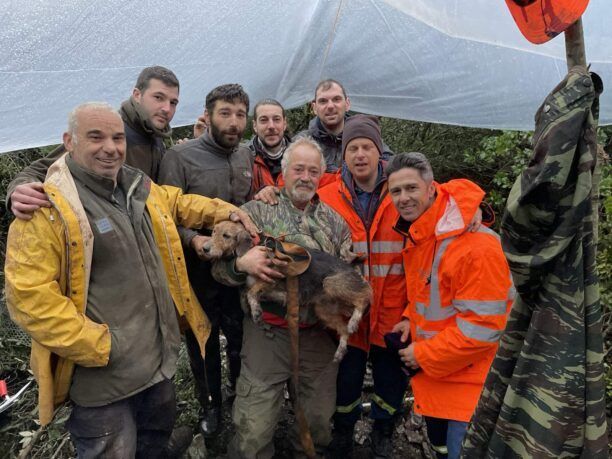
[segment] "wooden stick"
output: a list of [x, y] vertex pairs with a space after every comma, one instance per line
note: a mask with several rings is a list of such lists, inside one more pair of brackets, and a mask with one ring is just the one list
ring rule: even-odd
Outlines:
[[67, 433], [65, 434], [64, 434], [63, 438], [59, 446], [55, 451], [51, 459], [55, 459], [58, 457], [67, 441], [69, 440], [69, 434]]
[[[565, 31], [566, 58], [568, 70], [577, 65], [587, 67], [583, 26], [582, 25], [582, 19], [580, 18]], [[600, 153], [601, 147], [598, 145], [598, 151], [595, 160], [595, 165], [593, 173], [592, 184], [591, 199], [593, 210], [593, 238], [595, 246], [595, 252], [597, 252], [599, 214], [599, 183], [601, 179], [601, 158]]]
[[577, 65], [586, 67], [586, 59], [584, 37], [582, 22], [581, 17], [565, 31], [566, 56], [567, 62], [568, 70]]
[[300, 441], [304, 450], [305, 455], [309, 458], [316, 458], [316, 452], [309, 427], [299, 395], [299, 374], [300, 370], [299, 365], [299, 285], [297, 276], [288, 276], [286, 279], [287, 291], [287, 314], [286, 318], [290, 336], [292, 365], [293, 399], [294, 411], [299, 430]]

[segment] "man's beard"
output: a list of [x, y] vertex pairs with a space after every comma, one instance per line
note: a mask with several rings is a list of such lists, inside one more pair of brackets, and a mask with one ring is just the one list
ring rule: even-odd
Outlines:
[[239, 145], [244, 131], [239, 131], [236, 127], [236, 129], [227, 133], [236, 135], [236, 141], [230, 141], [226, 139], [224, 133], [217, 128], [213, 122], [210, 123], [210, 129], [211, 135], [216, 143], [225, 148], [233, 148]]
[[279, 136], [279, 141], [274, 144], [270, 144], [266, 141], [265, 137], [259, 137], [260, 140], [262, 144], [266, 149], [271, 150], [272, 150], [280, 146], [284, 139], [283, 136]]
[[304, 185], [304, 182], [297, 182], [288, 190], [290, 197], [293, 202], [302, 203], [306, 203], [310, 201], [314, 196], [316, 192], [316, 188], [311, 183], [312, 189], [307, 190], [301, 189], [297, 189], [298, 185]]

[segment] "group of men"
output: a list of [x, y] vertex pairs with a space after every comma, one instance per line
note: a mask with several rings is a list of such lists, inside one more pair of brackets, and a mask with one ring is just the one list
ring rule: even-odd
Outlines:
[[[218, 432], [223, 398], [219, 332], [226, 337], [235, 434], [228, 448], [229, 457], [273, 457], [274, 433], [292, 370], [285, 304], [263, 301], [263, 325], [255, 324], [241, 306], [240, 290], [249, 275], [271, 283], [282, 279], [278, 261], [257, 244], [242, 256], [211, 263], [204, 248], [214, 222], [229, 218], [242, 222], [254, 237], [259, 232], [338, 256], [350, 250], [363, 256], [359, 268], [374, 290], [370, 310], [349, 342], [348, 352], [339, 365], [333, 361], [336, 338], [320, 326], [313, 311], [300, 311], [300, 387], [293, 389], [299, 395], [317, 452], [330, 458], [351, 455], [355, 425], [361, 414], [361, 393], [367, 362], [371, 362], [374, 381], [371, 446], [374, 457], [392, 457], [394, 427], [409, 383], [415, 395], [414, 410], [425, 417], [430, 439], [439, 457], [458, 457], [461, 442], [495, 352], [512, 298], [512, 281], [497, 235], [480, 223], [483, 190], [465, 179], [438, 185], [426, 157], [418, 153], [392, 154], [383, 142], [378, 119], [364, 115], [346, 115], [351, 103], [342, 84], [332, 79], [318, 83], [312, 105], [316, 116], [306, 131], [290, 139], [284, 108], [272, 98], [256, 103], [253, 114], [253, 140], [242, 146], [249, 110], [249, 97], [237, 83], [216, 87], [206, 96], [205, 111], [194, 127], [194, 138], [164, 150], [179, 97], [179, 81], [171, 71], [160, 66], [143, 69], [131, 96], [117, 113], [105, 104], [87, 103], [72, 111], [62, 147], [25, 169], [9, 186], [6, 203], [17, 217], [9, 232], [6, 263], [6, 298], [12, 317], [33, 337], [32, 366], [40, 387], [40, 422], [49, 423], [54, 407], [70, 397], [74, 409], [67, 425], [80, 457], [165, 457], [173, 455], [174, 393], [172, 382], [180, 340], [179, 328], [183, 330], [202, 409], [200, 431], [209, 438]], [[394, 331], [401, 337], [401, 350], [388, 348], [384, 337]], [[302, 448], [296, 431], [288, 437], [298, 455]]]

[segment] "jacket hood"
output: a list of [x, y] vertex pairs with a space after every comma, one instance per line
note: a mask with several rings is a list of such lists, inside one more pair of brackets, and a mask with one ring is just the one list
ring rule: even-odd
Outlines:
[[132, 97], [121, 104], [120, 113], [123, 120], [136, 130], [140, 131], [149, 136], [155, 136], [163, 138], [171, 138], [172, 130], [168, 124], [164, 129], [159, 129], [148, 122], [147, 115], [140, 104], [136, 103]]
[[463, 233], [474, 217], [485, 194], [483, 190], [476, 184], [466, 179], [456, 179], [443, 184], [434, 183], [436, 188], [436, 197], [431, 207], [427, 210], [415, 221], [408, 225], [400, 216], [395, 226], [398, 232], [408, 235], [416, 243], [432, 236], [438, 239], [443, 239]]
[[[245, 145], [253, 152], [255, 156], [260, 156], [265, 157], [266, 153], [263, 149], [261, 143], [256, 141], [257, 137], [255, 134]], [[285, 151], [287, 147], [288, 147], [292, 140], [290, 136], [285, 133], [283, 137], [285, 141]], [[283, 153], [284, 155], [284, 150]]]
[[[336, 135], [326, 130], [318, 116], [316, 116], [310, 120], [308, 128], [308, 134], [316, 138], [321, 139], [325, 138], [336, 141], [341, 143], [342, 137], [342, 133]], [[345, 122], [349, 115], [345, 114]]]

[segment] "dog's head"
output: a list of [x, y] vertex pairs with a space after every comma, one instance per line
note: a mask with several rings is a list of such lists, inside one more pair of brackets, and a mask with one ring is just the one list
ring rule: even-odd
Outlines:
[[208, 258], [213, 259], [217, 259], [235, 256], [242, 256], [254, 245], [248, 232], [241, 223], [229, 221], [224, 221], [215, 225], [212, 232], [211, 239], [204, 244], [203, 249]]

